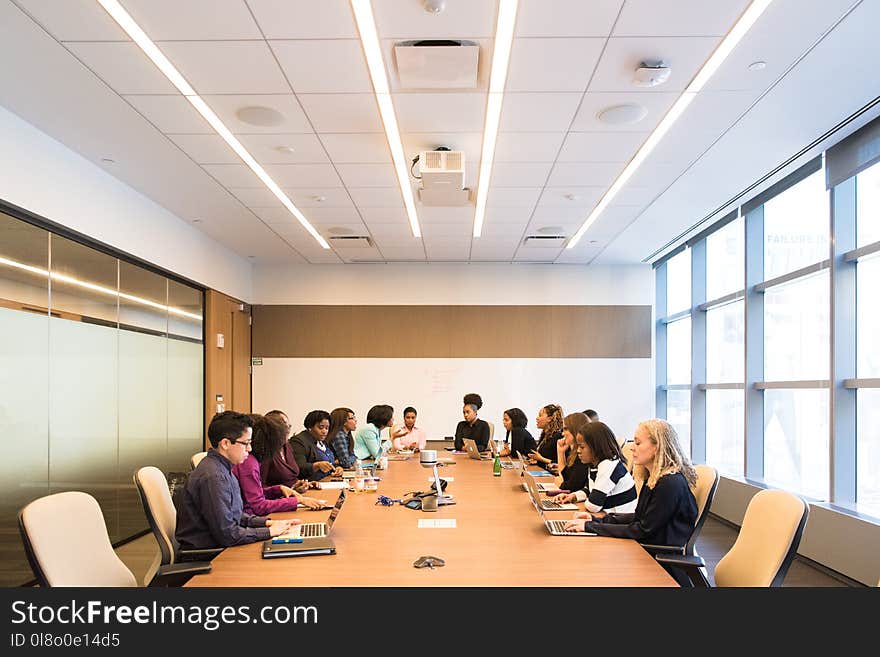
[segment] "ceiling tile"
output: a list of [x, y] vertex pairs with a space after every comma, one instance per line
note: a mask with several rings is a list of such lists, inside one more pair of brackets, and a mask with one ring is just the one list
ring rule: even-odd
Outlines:
[[339, 164], [335, 167], [347, 188], [370, 187], [389, 187], [398, 182], [394, 167], [390, 164]]
[[263, 184], [250, 168], [243, 164], [209, 164], [203, 165], [203, 169], [206, 171], [222, 185], [229, 187], [263, 187]]
[[423, 7], [421, 2], [400, 2], [400, 0], [372, 0], [373, 10], [379, 37], [389, 39], [463, 39], [494, 36], [496, 5], [495, 0], [471, 0], [461, 3], [446, 3], [445, 9], [437, 14], [427, 12]]
[[498, 136], [494, 158], [495, 162], [554, 162], [565, 135], [564, 132], [551, 133], [547, 132], [526, 133], [528, 132], [508, 133], [501, 132]]
[[549, 208], [546, 208], [537, 210], [535, 216], [526, 228], [527, 235], [540, 234], [548, 234], [551, 230], [554, 235], [561, 235], [568, 236], [573, 235], [582, 224], [586, 216], [582, 213], [580, 214], [572, 213], [572, 218], [541, 218], [538, 215], [541, 210], [549, 210]]
[[349, 93], [372, 92], [372, 85], [364, 57], [360, 41], [356, 39], [270, 41], [269, 44], [275, 54], [295, 93], [322, 93], [345, 92]]
[[417, 249], [420, 253], [423, 251], [422, 240], [411, 235], [407, 232], [402, 231], [396, 234], [392, 234], [378, 235], [374, 233], [374, 240], [378, 247], [384, 251], [386, 249], [395, 249], [399, 250], [406, 249]]
[[391, 208], [396, 209], [402, 207], [402, 196], [398, 187], [388, 188], [358, 188], [350, 190], [351, 196], [355, 203], [360, 208]]
[[724, 35], [730, 30], [740, 15], [749, 4], [749, 0], [715, 0], [709, 3], [702, 0], [679, 0], [675, 2], [659, 3], [654, 0], [626, 0], [614, 28], [613, 36], [695, 36]]
[[[247, 134], [313, 133], [305, 114], [292, 94], [269, 95], [255, 94], [232, 94], [230, 95], [211, 95], [203, 96], [204, 100], [230, 130], [236, 135]], [[255, 126], [239, 120], [236, 115], [236, 111], [248, 107], [263, 107], [275, 110], [281, 115], [282, 121], [278, 125], [270, 126]]]
[[491, 184], [494, 187], [536, 187], [544, 185], [553, 164], [549, 162], [538, 163], [508, 162], [499, 162], [494, 164], [492, 173]]
[[214, 134], [214, 130], [210, 126], [182, 95], [135, 95], [124, 97], [132, 106], [163, 133], [191, 133]]
[[298, 207], [302, 208], [309, 207], [326, 207], [324, 208], [336, 207], [353, 208], [354, 206], [346, 190], [342, 187], [315, 187], [311, 188], [303, 188], [295, 189], [287, 188], [283, 190], [294, 203]]
[[628, 132], [569, 132], [558, 157], [558, 162], [628, 162], [648, 136], [648, 133]]
[[310, 207], [300, 209], [308, 220], [314, 224], [327, 225], [350, 224], [362, 223], [361, 217], [355, 208], [327, 208]]
[[491, 223], [518, 224], [525, 225], [531, 216], [534, 206], [505, 207], [493, 206], [487, 207], [483, 225], [485, 226]]
[[[649, 132], [653, 130], [675, 101], [680, 94], [672, 92], [668, 93], [660, 92], [645, 93], [641, 92], [588, 92], [584, 97], [571, 128], [574, 131], [635, 132]], [[637, 123], [616, 125], [606, 123], [599, 120], [598, 115], [602, 110], [624, 104], [638, 104], [647, 110], [645, 117]]]
[[129, 41], [128, 36], [95, 0], [69, 0], [62, 2], [55, 0], [17, 0], [16, 4], [26, 11], [53, 36], [60, 41]]
[[251, 208], [273, 207], [278, 208], [282, 208], [281, 202], [276, 198], [274, 194], [265, 187], [257, 188], [242, 188], [230, 186], [226, 188], [245, 205]]
[[344, 236], [367, 236], [369, 232], [363, 222], [351, 223], [341, 223], [325, 224], [320, 225], [319, 231], [325, 238]]
[[343, 248], [343, 245], [337, 244], [333, 246], [340, 258], [347, 262], [356, 262], [360, 260], [381, 260], [382, 256], [377, 248], [373, 247], [365, 248], [366, 247], [354, 248]]
[[376, 226], [382, 224], [398, 224], [408, 226], [408, 218], [405, 210], [402, 204], [398, 207], [359, 207], [359, 211], [365, 222], [372, 226]]
[[220, 163], [231, 164], [240, 164], [241, 160], [219, 135], [213, 134], [185, 134], [167, 136], [198, 164], [216, 164]]
[[285, 39], [308, 38], [320, 39], [343, 38], [357, 38], [358, 34], [348, 0], [322, 0], [318, 2], [311, 0], [247, 0], [249, 5], [266, 39]]
[[[613, 38], [609, 40], [598, 67], [589, 86], [589, 91], [617, 91], [630, 92], [636, 89], [643, 89], [647, 93], [682, 91], [702, 66], [718, 43], [720, 37], [649, 37]], [[660, 86], [649, 88], [634, 88], [633, 77], [635, 71], [644, 60], [661, 60], [672, 69], [669, 80]]]
[[555, 226], [576, 223], [581, 224], [595, 204], [587, 208], [554, 206], [537, 206], [532, 217], [532, 222], [542, 225], [553, 225]]
[[167, 41], [156, 44], [200, 95], [212, 94], [288, 94], [291, 90], [266, 43], [262, 41]]
[[506, 86], [506, 91], [535, 92], [541, 91], [554, 92], [584, 92], [597, 64], [606, 40], [602, 38], [516, 38], [513, 43]]
[[[481, 153], [482, 137], [482, 132], [455, 133], [406, 133], [402, 135], [402, 140], [405, 154], [410, 160], [418, 156], [420, 152], [434, 150], [438, 147], [445, 146], [452, 150], [463, 151], [465, 155], [465, 171], [470, 170], [479, 163]], [[418, 171], [418, 167], [413, 170]]]
[[408, 243], [412, 240], [420, 240], [412, 235], [410, 225], [406, 222], [382, 223], [368, 223], [368, 227], [372, 235], [378, 239], [380, 239], [385, 243], [394, 243], [401, 241]]
[[552, 263], [562, 250], [560, 249], [552, 248], [532, 249], [528, 249], [521, 247], [514, 258], [514, 262]]
[[[239, 135], [239, 140], [257, 161], [262, 164], [283, 164], [328, 163], [329, 159], [326, 154], [322, 145], [315, 134], [253, 134], [251, 135]], [[292, 148], [293, 152], [288, 152], [285, 148]]]
[[500, 126], [500, 132], [514, 132], [545, 131], [554, 132], [567, 131], [583, 94], [575, 93], [505, 93]]
[[471, 226], [467, 224], [424, 223], [422, 227], [423, 239], [432, 240], [437, 237], [454, 237], [462, 239], [471, 239]]
[[456, 207], [428, 207], [422, 206], [418, 209], [420, 222], [424, 225], [430, 223], [457, 223], [472, 224], [474, 219], [474, 208], [470, 206]]
[[260, 39], [262, 36], [245, 3], [238, 0], [187, 0], [183, 3], [179, 0], [123, 0], [124, 7], [136, 22], [153, 41], [166, 40], [187, 40]]
[[594, 37], [605, 36], [610, 33], [624, 0], [591, 0], [587, 3], [582, 0], [520, 0], [516, 29], [516, 36], [543, 37], [590, 36]]
[[399, 127], [401, 133], [460, 132], [480, 132], [483, 127], [486, 99], [485, 94], [473, 93], [400, 93], [392, 95]]
[[77, 42], [65, 44], [83, 63], [119, 94], [177, 94], [176, 89], [151, 61], [147, 58], [138, 46], [132, 42]]
[[341, 133], [384, 132], [375, 99], [373, 94], [302, 94], [299, 98], [315, 129], [321, 133]]
[[549, 187], [544, 189], [538, 203], [538, 207], [549, 207], [576, 208], [582, 210], [586, 208], [592, 208], [605, 192], [606, 187], [574, 187]]
[[557, 163], [554, 167], [547, 184], [551, 187], [594, 186], [606, 186], [610, 185], [623, 168], [625, 163]]
[[386, 136], [382, 133], [321, 133], [319, 137], [331, 159], [335, 163], [372, 163], [379, 164], [392, 162]]
[[426, 260], [423, 249], [418, 250], [400, 249], [392, 249], [387, 252], [383, 249], [382, 253], [386, 261], [391, 262], [426, 262]]
[[514, 244], [519, 241], [528, 224], [528, 221], [515, 223], [491, 222], [484, 223], [482, 233], [480, 238], [475, 238], [475, 244], [482, 244], [501, 245]]
[[524, 207], [534, 207], [542, 191], [541, 187], [515, 189], [513, 188], [504, 188], [490, 187], [487, 199], [487, 208], [499, 207], [511, 207], [515, 208]]
[[264, 167], [267, 172], [280, 187], [290, 188], [332, 187], [341, 185], [339, 178], [331, 164], [272, 164]]

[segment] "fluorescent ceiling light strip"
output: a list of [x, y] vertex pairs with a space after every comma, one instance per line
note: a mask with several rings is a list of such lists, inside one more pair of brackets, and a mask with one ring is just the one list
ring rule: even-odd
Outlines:
[[422, 237], [409, 174], [409, 169], [403, 147], [386, 73], [380, 44], [370, 1], [366, 0], [351, 0], [351, 5], [357, 23], [361, 41], [384, 128], [391, 152], [396, 174], [413, 235], [416, 239]]
[[518, 0], [500, 0], [499, 9], [494, 39], [493, 56], [490, 78], [480, 164], [473, 230], [473, 237], [478, 239], [481, 235], [486, 211], [486, 206], [503, 101], [503, 97], [508, 70], [518, 6]]
[[56, 272], [49, 272], [48, 270], [18, 262], [7, 258], [0, 257], [0, 264], [26, 271], [38, 275], [111, 296], [115, 296], [123, 299], [165, 311], [172, 314], [193, 319], [198, 321], [202, 321], [202, 315], [191, 313], [178, 308], [165, 305], [150, 300], [114, 290], [91, 282], [83, 281], [67, 275]]
[[754, 0], [721, 43], [698, 72], [684, 91], [641, 147], [607, 191], [569, 242], [566, 249], [574, 248], [588, 229], [598, 218], [682, 114], [688, 106], [769, 5], [773, 0]]
[[96, 0], [133, 40], [215, 130], [242, 160], [283, 204], [315, 240], [325, 249], [330, 249], [329, 243], [323, 238], [281, 189], [257, 162], [196, 92], [126, 11], [117, 0]]

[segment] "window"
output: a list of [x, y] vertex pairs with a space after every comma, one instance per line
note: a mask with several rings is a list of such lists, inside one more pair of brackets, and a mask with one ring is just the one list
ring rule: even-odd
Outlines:
[[744, 470], [744, 395], [743, 390], [710, 389], [706, 391], [706, 462], [717, 468], [720, 472], [742, 477]]
[[880, 164], [876, 164], [856, 176], [857, 200], [857, 246], [861, 247], [875, 242], [880, 241]]
[[667, 301], [666, 316], [691, 308], [691, 258], [690, 250], [686, 249], [681, 253], [675, 256], [667, 262]]
[[707, 349], [706, 354], [707, 382], [711, 384], [718, 383], [742, 383], [744, 379], [744, 355], [743, 351], [744, 333], [744, 303], [739, 301], [706, 311], [706, 337]]
[[821, 272], [784, 285], [768, 289], [764, 295], [765, 317], [765, 363], [764, 378], [768, 381], [787, 381], [829, 378], [829, 346], [830, 342], [829, 297], [829, 278], [827, 272]]
[[706, 286], [706, 294], [707, 300], [713, 300], [743, 289], [744, 285], [744, 219], [740, 217], [709, 236], [706, 240], [706, 257], [707, 263]]
[[667, 325], [667, 384], [685, 384], [690, 383], [691, 345], [691, 321], [689, 317], [672, 322]]
[[830, 220], [828, 196], [824, 183], [824, 174], [821, 169], [764, 204], [765, 253], [764, 262], [766, 281], [829, 258], [829, 238]]
[[859, 262], [857, 266], [857, 366], [858, 377], [865, 378], [880, 378], [880, 329], [880, 305], [878, 301], [880, 297], [880, 256], [875, 255]]
[[880, 518], [880, 388], [864, 388], [857, 391], [857, 486], [856, 497], [858, 510], [874, 517]]

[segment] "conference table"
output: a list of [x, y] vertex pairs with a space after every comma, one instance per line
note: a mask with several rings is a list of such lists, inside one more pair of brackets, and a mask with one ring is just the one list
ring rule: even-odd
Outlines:
[[[483, 587], [507, 586], [546, 587], [671, 587], [677, 584], [636, 541], [594, 536], [550, 536], [531, 503], [519, 469], [503, 469], [500, 477], [493, 476], [493, 461], [478, 461], [463, 455], [440, 452], [440, 458], [455, 461], [440, 468], [440, 477], [449, 481], [446, 491], [457, 502], [432, 512], [375, 504], [379, 494], [398, 499], [408, 491], [429, 490], [432, 471], [420, 466], [418, 453], [403, 461], [390, 461], [386, 470], [378, 470], [378, 492], [349, 492], [331, 533], [338, 552], [334, 555], [262, 559], [262, 542], [227, 549], [212, 561], [212, 572], [191, 578], [186, 587], [296, 586], [301, 587], [391, 587], [414, 586]], [[272, 518], [299, 517], [305, 522], [326, 521], [329, 511], [301, 511], [272, 514]], [[415, 569], [413, 562], [425, 554], [445, 559], [445, 567]], [[455, 520], [455, 528], [435, 527], [419, 528], [419, 520]], [[337, 490], [309, 491], [333, 504], [338, 496]], [[545, 512], [549, 518], [569, 518], [573, 511]]]

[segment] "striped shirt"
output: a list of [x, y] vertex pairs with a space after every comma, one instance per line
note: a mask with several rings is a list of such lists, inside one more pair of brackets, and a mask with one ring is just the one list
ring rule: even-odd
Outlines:
[[586, 488], [575, 492], [577, 501], [584, 502], [586, 511], [593, 513], [603, 511], [610, 513], [634, 513], [637, 503], [637, 496], [634, 481], [623, 462], [615, 458], [602, 461], [595, 468], [591, 466]]

